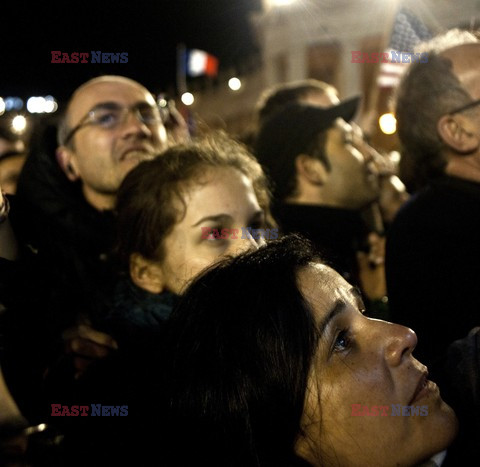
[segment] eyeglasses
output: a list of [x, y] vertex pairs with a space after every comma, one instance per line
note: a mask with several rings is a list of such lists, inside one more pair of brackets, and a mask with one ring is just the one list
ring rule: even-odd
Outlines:
[[77, 131], [88, 125], [92, 125], [107, 129], [113, 129], [125, 123], [129, 114], [133, 112], [140, 122], [146, 125], [153, 125], [161, 122], [162, 120], [158, 107], [150, 105], [146, 103], [139, 103], [130, 107], [124, 106], [114, 102], [99, 103], [85, 115], [75, 127], [70, 130], [62, 144], [67, 145]]
[[480, 99], [479, 99], [471, 102], [452, 111], [448, 112], [448, 115], [452, 115], [457, 113], [462, 112], [476, 106], [480, 104]]

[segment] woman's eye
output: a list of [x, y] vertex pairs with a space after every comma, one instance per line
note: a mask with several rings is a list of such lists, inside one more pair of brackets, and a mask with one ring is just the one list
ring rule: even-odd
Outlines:
[[340, 352], [345, 350], [349, 348], [350, 344], [350, 339], [348, 330], [345, 329], [340, 331], [335, 339], [335, 342], [333, 347], [333, 351], [337, 351]]

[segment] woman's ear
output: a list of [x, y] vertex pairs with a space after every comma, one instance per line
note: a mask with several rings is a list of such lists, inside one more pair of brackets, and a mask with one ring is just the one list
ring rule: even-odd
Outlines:
[[161, 267], [158, 261], [149, 260], [137, 253], [135, 253], [130, 256], [129, 270], [131, 279], [135, 285], [144, 290], [156, 294], [163, 292], [164, 288], [164, 275]]
[[311, 183], [317, 185], [323, 185], [326, 181], [328, 177], [328, 173], [324, 164], [320, 160], [310, 156], [306, 154], [299, 154], [295, 160], [295, 165], [298, 176], [307, 180]]
[[440, 118], [437, 124], [437, 129], [441, 138], [451, 149], [460, 154], [469, 154], [477, 151], [480, 145], [480, 139], [473, 126], [471, 120], [466, 117], [459, 115], [450, 115], [446, 114]]

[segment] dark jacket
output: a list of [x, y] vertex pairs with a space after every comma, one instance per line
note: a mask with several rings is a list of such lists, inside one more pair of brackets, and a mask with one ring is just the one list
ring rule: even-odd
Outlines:
[[6, 337], [3, 365], [7, 381], [26, 416], [34, 420], [37, 415], [29, 410], [34, 408], [32, 393], [39, 394], [38, 388], [46, 369], [56, 362], [63, 352], [62, 331], [75, 324], [79, 316], [87, 316], [94, 325], [98, 317], [103, 316], [108, 308], [113, 276], [108, 258], [114, 236], [114, 217], [112, 212], [99, 212], [87, 203], [78, 184], [69, 182], [55, 159], [55, 127], [48, 127], [33, 144], [19, 180], [17, 196], [11, 199], [10, 219], [21, 248], [21, 258], [15, 268], [18, 272], [14, 287], [9, 288], [7, 312], [2, 323], [2, 328]]
[[412, 197], [400, 211], [392, 225], [387, 240], [386, 263], [386, 273], [389, 302], [393, 320], [410, 327], [418, 334], [419, 342], [414, 354], [421, 361], [428, 364], [440, 358], [450, 343], [465, 336], [471, 329], [480, 323], [480, 295], [478, 291], [480, 279], [480, 184], [453, 177], [444, 177]]
[[356, 252], [364, 249], [367, 235], [367, 229], [358, 211], [329, 207], [299, 204], [280, 203], [272, 207], [273, 215], [279, 224], [283, 233], [298, 233], [310, 239], [320, 251], [324, 260], [336, 270], [347, 280], [355, 285], [359, 284]]

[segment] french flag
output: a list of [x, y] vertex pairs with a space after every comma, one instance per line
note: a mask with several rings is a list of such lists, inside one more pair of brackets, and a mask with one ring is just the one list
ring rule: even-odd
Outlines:
[[217, 76], [218, 70], [218, 59], [215, 57], [202, 50], [196, 49], [187, 50], [186, 57], [186, 71], [189, 76], [194, 77], [205, 75], [212, 77]]

